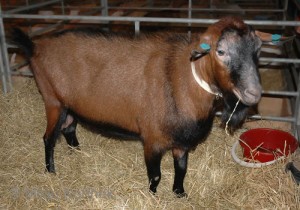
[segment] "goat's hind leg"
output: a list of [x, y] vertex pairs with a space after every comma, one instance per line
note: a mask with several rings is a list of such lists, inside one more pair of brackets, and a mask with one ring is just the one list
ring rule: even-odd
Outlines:
[[60, 105], [58, 102], [57, 104], [53, 105], [45, 104], [46, 109], [47, 121], [47, 126], [46, 131], [43, 138], [44, 139], [45, 153], [46, 170], [51, 173], [55, 173], [54, 156], [54, 149], [56, 142], [56, 141], [59, 136], [62, 122], [63, 114], [63, 109]]
[[55, 173], [54, 156], [54, 149], [56, 141], [60, 134], [62, 132], [67, 141], [68, 145], [72, 147], [78, 147], [79, 145], [76, 135], [76, 131], [77, 121], [67, 110], [58, 105], [54, 106], [46, 106], [47, 124], [47, 128], [44, 136], [45, 154], [46, 167], [47, 171], [51, 173]]

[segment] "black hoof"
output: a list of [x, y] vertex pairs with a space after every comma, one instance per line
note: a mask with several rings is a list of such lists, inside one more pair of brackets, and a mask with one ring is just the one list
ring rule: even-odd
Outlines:
[[149, 190], [150, 193], [154, 195], [155, 195], [157, 191], [155, 186], [155, 188], [150, 187]]
[[46, 173], [47, 173], [51, 174], [56, 175], [56, 174], [55, 170], [48, 170], [46, 167], [45, 172]]
[[155, 192], [150, 189], [149, 188], [149, 193], [153, 196], [157, 197], [157, 194], [155, 190]]
[[188, 197], [187, 193], [186, 193], [182, 190], [177, 189], [173, 191], [175, 194], [177, 198], [187, 198]]
[[52, 173], [50, 174], [55, 174], [55, 169], [54, 165], [46, 165], [46, 166], [45, 172]]
[[69, 148], [76, 150], [81, 150], [80, 147], [80, 145], [68, 145]]
[[68, 145], [70, 153], [71, 154], [74, 152], [78, 151], [82, 151], [81, 150], [80, 146], [72, 146]]

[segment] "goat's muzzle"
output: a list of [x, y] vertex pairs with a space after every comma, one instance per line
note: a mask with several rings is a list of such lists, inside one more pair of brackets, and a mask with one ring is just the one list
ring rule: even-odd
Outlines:
[[241, 101], [243, 103], [246, 105], [251, 106], [256, 104], [260, 101], [262, 92], [262, 88], [261, 85], [256, 85], [258, 86], [249, 87], [243, 91], [241, 92], [240, 90], [236, 89], [233, 90], [234, 93]]

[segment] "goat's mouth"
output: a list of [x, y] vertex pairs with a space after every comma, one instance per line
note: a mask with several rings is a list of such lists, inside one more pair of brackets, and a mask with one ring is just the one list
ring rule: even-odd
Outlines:
[[250, 88], [243, 90], [245, 91], [240, 91], [239, 89], [235, 88], [234, 87], [233, 92], [238, 99], [244, 104], [250, 106], [251, 106], [258, 103], [261, 97], [261, 91], [262, 93], [261, 87], [257, 87], [259, 88]]

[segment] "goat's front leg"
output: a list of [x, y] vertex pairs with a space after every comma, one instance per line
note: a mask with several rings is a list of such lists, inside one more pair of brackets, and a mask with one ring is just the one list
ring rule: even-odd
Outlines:
[[173, 191], [177, 196], [178, 197], [186, 197], [187, 195], [184, 191], [183, 183], [186, 173], [187, 169], [188, 155], [188, 151], [181, 149], [177, 148], [173, 148], [172, 151], [174, 160], [175, 178], [174, 177]]
[[161, 179], [161, 171], [160, 169], [161, 161], [163, 154], [162, 152], [158, 152], [154, 150], [152, 146], [150, 145], [145, 144], [144, 147], [145, 162], [146, 164], [148, 177], [149, 179], [149, 185], [150, 192], [155, 193], [156, 193], [157, 189], [157, 187]]

